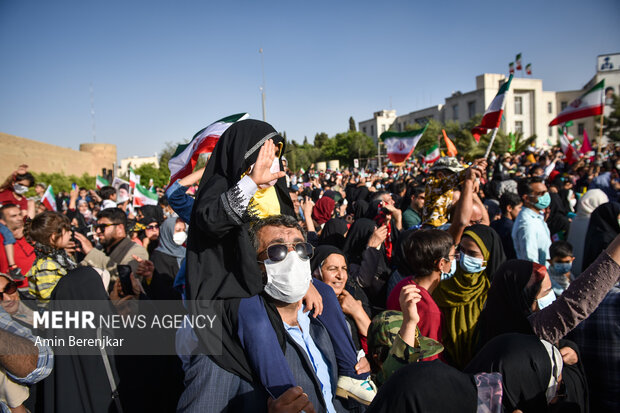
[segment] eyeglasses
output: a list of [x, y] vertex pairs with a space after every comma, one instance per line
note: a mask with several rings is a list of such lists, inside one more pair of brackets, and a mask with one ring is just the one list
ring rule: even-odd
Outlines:
[[259, 256], [263, 254], [266, 251], [269, 259], [274, 262], [278, 262], [285, 259], [289, 252], [289, 246], [293, 246], [294, 250], [299, 256], [302, 259], [306, 260], [312, 258], [314, 251], [314, 247], [310, 243], [306, 242], [301, 242], [297, 243], [280, 243], [271, 245], [265, 250], [260, 253]]
[[459, 260], [460, 258], [460, 252], [455, 252], [454, 254], [450, 255], [446, 256], [448, 257], [443, 257], [446, 261]]
[[157, 224], [151, 224], [153, 225], [149, 225], [145, 227], [145, 229], [152, 230], [154, 230], [159, 229], [159, 225]]
[[105, 223], [101, 224], [96, 224], [94, 227], [96, 232], [97, 231], [104, 232], [106, 228], [110, 226], [119, 225], [118, 223]]
[[4, 294], [10, 294], [8, 295], [15, 293], [17, 290], [17, 284], [13, 281], [11, 281], [5, 286], [4, 291], [0, 292], [0, 300], [3, 300], [4, 298]]

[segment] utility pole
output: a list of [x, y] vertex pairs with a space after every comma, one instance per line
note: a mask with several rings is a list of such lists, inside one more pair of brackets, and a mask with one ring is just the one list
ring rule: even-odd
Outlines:
[[90, 109], [91, 114], [92, 132], [93, 142], [96, 142], [96, 128], [95, 119], [94, 98], [94, 91], [93, 86], [91, 81], [90, 86], [90, 101], [91, 111]]
[[266, 122], [266, 118], [265, 97], [265, 81], [264, 62], [264, 58], [263, 49], [261, 48], [260, 47], [259, 52], [261, 56], [262, 80], [262, 85], [260, 89], [261, 90], [262, 102], [262, 120]]

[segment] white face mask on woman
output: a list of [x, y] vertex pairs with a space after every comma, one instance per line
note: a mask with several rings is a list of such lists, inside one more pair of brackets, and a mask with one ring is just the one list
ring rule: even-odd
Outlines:
[[175, 232], [173, 235], [173, 240], [175, 244], [180, 246], [184, 244], [187, 239], [188, 236], [186, 232], [184, 231], [180, 232]]
[[311, 279], [311, 273], [310, 260], [301, 258], [295, 251], [288, 253], [285, 259], [281, 261], [274, 262], [269, 259], [265, 260], [264, 263], [267, 276], [267, 283], [264, 289], [269, 296], [285, 303], [293, 303], [302, 299], [305, 295], [309, 287]]

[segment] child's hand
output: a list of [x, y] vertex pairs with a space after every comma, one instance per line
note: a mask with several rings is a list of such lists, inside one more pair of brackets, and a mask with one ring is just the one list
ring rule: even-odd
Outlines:
[[322, 298], [320, 294], [314, 285], [310, 284], [310, 285], [306, 294], [303, 298], [302, 301], [305, 307], [304, 312], [309, 312], [307, 311], [313, 310], [312, 314], [314, 318], [322, 314], [323, 308]]

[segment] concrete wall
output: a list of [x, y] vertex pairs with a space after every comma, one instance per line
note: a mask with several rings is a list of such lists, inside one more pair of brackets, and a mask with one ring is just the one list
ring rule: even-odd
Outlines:
[[117, 158], [116, 145], [112, 144], [93, 143], [81, 144], [79, 151], [7, 134], [0, 132], [0, 180], [2, 180], [16, 169], [20, 164], [24, 163], [28, 165], [30, 171], [49, 173], [57, 172], [69, 175], [81, 175], [85, 173], [92, 175], [101, 174], [102, 168], [113, 169]]

